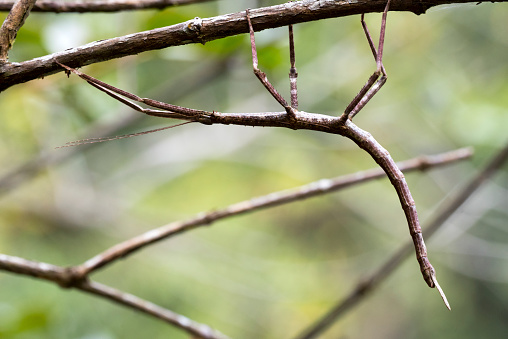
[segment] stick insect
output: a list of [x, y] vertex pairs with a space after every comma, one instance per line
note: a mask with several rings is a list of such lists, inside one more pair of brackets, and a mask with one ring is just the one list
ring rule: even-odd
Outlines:
[[[361, 18], [361, 24], [372, 53], [376, 62], [376, 69], [359, 92], [339, 117], [335, 117], [298, 110], [297, 71], [295, 64], [295, 58], [293, 32], [293, 26], [289, 24], [289, 37], [290, 69], [289, 74], [291, 99], [289, 104], [269, 81], [265, 73], [258, 68], [258, 59], [253, 26], [250, 11], [246, 9], [246, 16], [250, 37], [253, 71], [262, 84], [275, 100], [284, 108], [284, 112], [244, 113], [224, 113], [213, 111], [198, 110], [170, 104], [147, 98], [143, 98], [110, 85], [56, 61], [68, 73], [74, 73], [101, 91], [135, 110], [148, 115], [183, 120], [189, 123], [196, 122], [209, 125], [216, 124], [232, 124], [250, 126], [260, 126], [283, 127], [294, 129], [307, 129], [342, 135], [350, 139], [369, 154], [386, 173], [397, 193], [407, 221], [422, 275], [429, 287], [437, 289], [447, 308], [451, 309], [447, 299], [436, 278], [435, 271], [427, 257], [427, 253], [414, 201], [403, 175], [388, 152], [371, 135], [354, 124], [352, 120], [363, 108], [385, 83], [387, 79], [387, 74], [382, 62], [387, 16], [390, 4], [388, 0], [382, 15], [379, 43], [377, 50], [368, 29], [362, 13]], [[102, 139], [86, 139], [68, 144], [71, 145], [115, 139], [119, 137]], [[144, 108], [132, 101], [141, 103], [153, 108]], [[142, 132], [120, 137], [143, 134], [148, 132]], [[177, 127], [183, 124], [179, 124], [165, 128]]]

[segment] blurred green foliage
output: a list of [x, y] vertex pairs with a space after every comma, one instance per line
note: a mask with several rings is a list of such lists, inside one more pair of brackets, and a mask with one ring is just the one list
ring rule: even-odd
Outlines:
[[[374, 167], [373, 161], [346, 138], [313, 132], [251, 127], [189, 125], [150, 135], [97, 144], [92, 148], [53, 148], [83, 137], [103, 126], [120, 122], [135, 114], [76, 77], [61, 73], [7, 89], [0, 97], [0, 177], [45, 151], [52, 156], [74, 153], [63, 162], [48, 167], [13, 190], [0, 192], [0, 252], [59, 265], [76, 265], [112, 245], [152, 228], [246, 199], [313, 181]], [[94, 275], [94, 279], [132, 293], [218, 329], [234, 338], [291, 338], [344, 297], [360, 279], [376, 269], [408, 238], [407, 227], [394, 190], [385, 179], [329, 195], [219, 222], [154, 245]], [[372, 133], [397, 160], [473, 145], [477, 153], [472, 161], [433, 171], [406, 175], [424, 223], [453, 192], [467, 181], [508, 139], [508, 45], [507, 4], [480, 3], [437, 7], [422, 15], [389, 12], [384, 62], [390, 80], [355, 120], [358, 125]], [[424, 285], [415, 259], [408, 260], [379, 290], [330, 329], [322, 338], [505, 338], [507, 334], [508, 290], [508, 171], [506, 167], [428, 242], [430, 257], [454, 310], [447, 312], [436, 292]], [[253, 75], [247, 35], [196, 45], [181, 46], [83, 67], [84, 72], [131, 92], [185, 106], [229, 113], [281, 110]], [[29, 278], [0, 273], [0, 338], [96, 338], [189, 338], [165, 323], [86, 295]], [[296, 25], [295, 36], [301, 110], [336, 115], [344, 109], [376, 67], [357, 16]], [[31, 14], [19, 34], [9, 59], [19, 62], [94, 41], [177, 23], [199, 16], [203, 18], [250, 8], [278, 4], [284, 1], [225, 0], [164, 10], [110, 14]], [[260, 65], [284, 96], [289, 97], [287, 28], [256, 32]], [[144, 116], [115, 134], [129, 133], [167, 125], [163, 119]], [[366, 19], [373, 35], [379, 34], [380, 14], [369, 14]], [[221, 69], [212, 82], [201, 78], [205, 69]], [[186, 86], [190, 89], [173, 101], [176, 89]]]

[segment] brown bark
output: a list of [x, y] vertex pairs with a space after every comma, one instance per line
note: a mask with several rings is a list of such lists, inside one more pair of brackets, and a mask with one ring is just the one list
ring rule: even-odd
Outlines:
[[[144, 0], [140, 1], [118, 0], [104, 0], [67, 2], [47, 0], [39, 0], [34, 6], [32, 10], [36, 12], [68, 13], [69, 12], [87, 13], [94, 12], [113, 12], [133, 10], [154, 9], [163, 9], [168, 7], [214, 1], [216, 0]], [[15, 1], [9, 0], [0, 1], [0, 11], [9, 11], [13, 5]]]
[[[173, 46], [195, 43], [201, 43], [249, 32], [246, 14], [242, 12], [229, 14], [203, 19], [198, 18], [174, 25], [105, 40], [93, 42], [86, 45], [19, 63], [4, 64], [0, 66], [0, 92], [14, 85], [63, 71], [56, 61], [74, 68], [95, 63]], [[374, 12], [382, 12], [387, 2], [382, 0], [336, 1], [332, 0], [306, 0], [250, 10], [253, 27], [257, 31], [311, 21]], [[422, 15], [429, 7], [445, 4], [474, 2], [470, 0], [430, 0], [426, 1], [404, 0], [394, 0], [389, 11], [407, 11]]]

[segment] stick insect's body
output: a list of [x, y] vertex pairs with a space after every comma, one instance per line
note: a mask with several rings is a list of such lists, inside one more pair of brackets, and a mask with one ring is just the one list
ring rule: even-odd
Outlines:
[[[363, 13], [361, 17], [361, 23], [373, 55], [376, 61], [376, 69], [360, 91], [346, 108], [343, 114], [338, 117], [333, 117], [303, 112], [298, 110], [297, 82], [298, 74], [296, 70], [293, 35], [293, 27], [289, 24], [290, 69], [289, 73], [291, 100], [290, 104], [284, 99], [269, 81], [265, 73], [258, 68], [258, 60], [254, 34], [254, 30], [249, 11], [246, 11], [246, 17], [249, 28], [252, 56], [253, 70], [255, 75], [279, 104], [284, 108], [285, 112], [246, 114], [211, 112], [178, 106], [146, 98], [142, 98], [107, 84], [65, 65], [58, 63], [69, 72], [73, 72], [95, 87], [117, 100], [138, 111], [149, 115], [186, 120], [186, 123], [195, 122], [206, 124], [233, 124], [255, 126], [270, 126], [287, 127], [295, 129], [309, 129], [323, 131], [342, 135], [352, 140], [361, 148], [368, 152], [371, 156], [386, 173], [397, 193], [407, 221], [422, 275], [429, 287], [437, 288], [446, 306], [450, 309], [448, 302], [436, 279], [435, 272], [427, 257], [427, 253], [415, 205], [404, 176], [395, 163], [388, 152], [367, 132], [362, 130], [351, 121], [354, 117], [380, 89], [385, 83], [387, 79], [386, 71], [382, 63], [382, 59], [387, 16], [390, 0], [388, 1], [383, 13], [378, 48], [376, 49], [366, 25]], [[143, 108], [127, 99], [143, 103], [156, 109]], [[105, 139], [87, 139], [76, 144], [101, 141]], [[70, 143], [71, 147], [77, 143]], [[133, 135], [146, 133], [142, 132]]]

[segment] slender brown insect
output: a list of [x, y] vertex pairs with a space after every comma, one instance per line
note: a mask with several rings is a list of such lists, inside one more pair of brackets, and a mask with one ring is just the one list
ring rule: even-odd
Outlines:
[[[298, 74], [295, 65], [295, 57], [292, 25], [289, 26], [290, 69], [289, 73], [291, 100], [290, 105], [269, 81], [265, 73], [258, 68], [258, 59], [253, 26], [249, 10], [245, 11], [249, 29], [252, 54], [253, 72], [267, 90], [284, 109], [284, 112], [261, 113], [225, 113], [204, 111], [174, 105], [147, 98], [143, 98], [112, 86], [65, 65], [56, 62], [68, 71], [75, 73], [93, 86], [133, 109], [148, 115], [186, 120], [186, 123], [195, 122], [206, 124], [232, 124], [252, 126], [268, 126], [287, 127], [295, 129], [309, 129], [342, 135], [350, 139], [369, 154], [385, 172], [389, 178], [397, 193], [409, 227], [410, 234], [414, 244], [417, 259], [424, 279], [430, 288], [437, 288], [446, 306], [450, 310], [450, 305], [437, 281], [434, 268], [429, 262], [415, 205], [404, 176], [387, 151], [368, 132], [364, 131], [354, 124], [352, 120], [363, 108], [385, 83], [387, 79], [386, 71], [382, 62], [387, 15], [389, 8], [390, 0], [388, 0], [382, 16], [380, 35], [377, 50], [368, 29], [362, 13], [361, 18], [361, 23], [376, 63], [376, 69], [365, 84], [347, 107], [341, 117], [332, 117], [319, 114], [298, 111], [297, 78]], [[136, 135], [150, 133], [150, 131], [117, 137], [101, 139], [87, 139], [69, 144], [69, 146], [115, 139]], [[142, 107], [132, 101], [140, 102], [156, 109]]]

